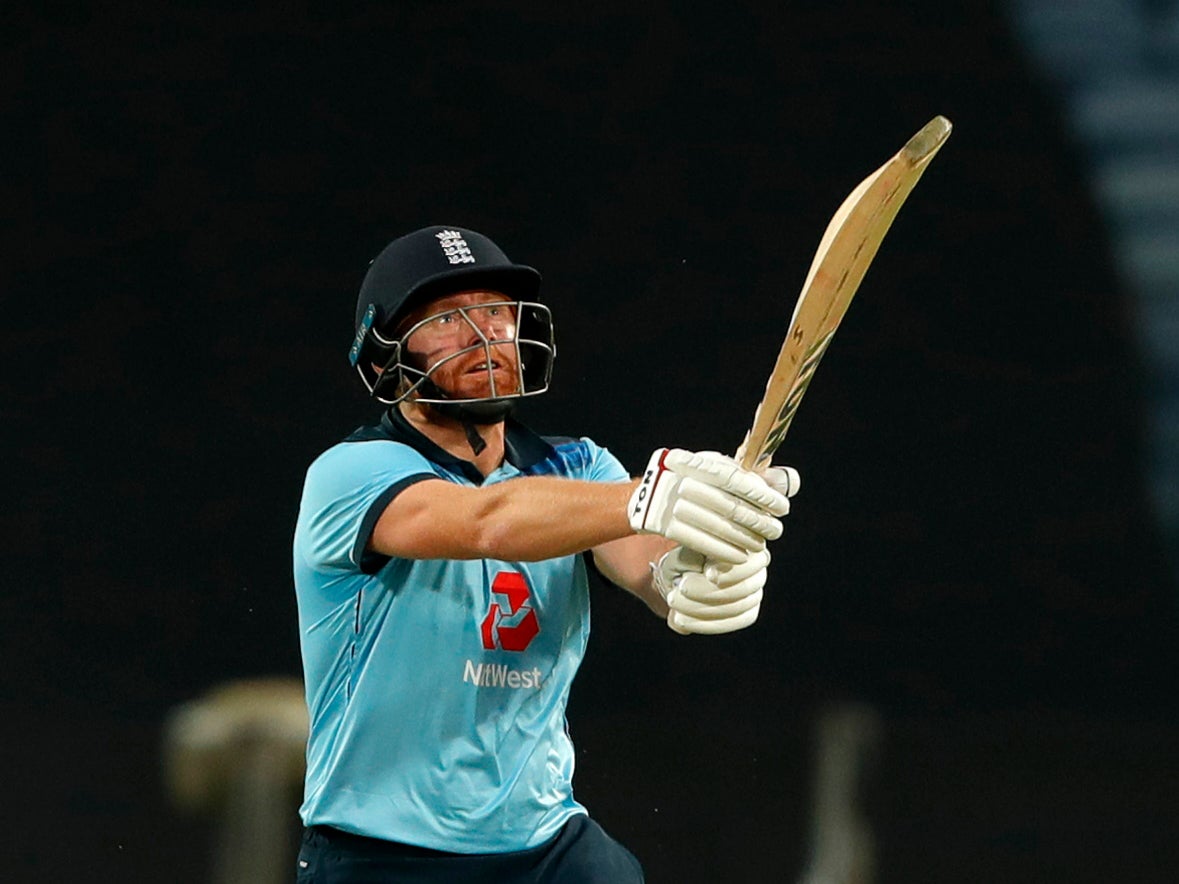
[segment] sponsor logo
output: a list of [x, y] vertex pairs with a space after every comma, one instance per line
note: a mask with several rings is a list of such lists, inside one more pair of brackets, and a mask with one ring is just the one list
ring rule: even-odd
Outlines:
[[469, 659], [464, 663], [463, 681], [481, 687], [496, 687], [512, 689], [539, 689], [542, 682], [542, 674], [540, 669], [534, 668], [527, 670], [514, 669], [505, 664], [477, 663]]
[[649, 467], [643, 474], [640, 485], [632, 497], [630, 502], [633, 506], [631, 513], [631, 518], [642, 516], [640, 528], [645, 528], [648, 514], [645, 510], [650, 504], [649, 498], [652, 494], [658, 479], [662, 472], [662, 458], [659, 468]]
[[652, 485], [654, 477], [657, 472], [653, 469], [648, 469], [644, 474], [642, 481], [635, 495], [635, 507], [633, 511], [636, 515], [640, 512]]
[[524, 574], [512, 571], [501, 571], [494, 577], [491, 588], [495, 596], [481, 624], [482, 646], [487, 650], [500, 650], [516, 652], [524, 652], [540, 630], [540, 625], [535, 611], [530, 604], [530, 591]]

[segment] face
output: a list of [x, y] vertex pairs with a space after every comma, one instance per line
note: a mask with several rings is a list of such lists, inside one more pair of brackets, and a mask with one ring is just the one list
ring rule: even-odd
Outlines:
[[410, 312], [401, 324], [402, 334], [412, 329], [403, 344], [414, 365], [428, 372], [436, 385], [456, 399], [482, 398], [494, 395], [509, 395], [519, 392], [519, 369], [515, 338], [517, 333], [515, 307], [504, 294], [490, 291], [474, 290], [449, 295], [432, 301]]

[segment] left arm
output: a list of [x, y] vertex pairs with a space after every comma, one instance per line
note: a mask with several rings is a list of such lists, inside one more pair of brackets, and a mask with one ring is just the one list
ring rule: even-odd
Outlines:
[[651, 563], [657, 562], [663, 554], [674, 548], [677, 544], [658, 535], [632, 535], [601, 544], [592, 549], [595, 565], [607, 579], [639, 598], [659, 617], [666, 618], [669, 611], [666, 601], [655, 587], [652, 578]]

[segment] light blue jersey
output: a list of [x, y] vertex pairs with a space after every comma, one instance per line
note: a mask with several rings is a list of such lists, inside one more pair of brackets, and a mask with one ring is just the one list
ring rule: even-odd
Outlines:
[[438, 478], [464, 485], [492, 484], [525, 475], [553, 475], [607, 482], [626, 481], [628, 473], [612, 455], [589, 440], [547, 440], [508, 420], [506, 463], [484, 480], [472, 465], [445, 452], [416, 431], [393, 409], [378, 427], [364, 429], [321, 455], [308, 470], [294, 541], [294, 572], [306, 689], [311, 721], [302, 819], [306, 825], [326, 825], [357, 834], [457, 853], [488, 853], [527, 849], [552, 838], [570, 817], [586, 811], [572, 795], [574, 751], [566, 729], [565, 710], [570, 687], [583, 656], [590, 628], [588, 584], [583, 556], [568, 556], [536, 563], [389, 559], [364, 551], [374, 524], [390, 500], [411, 483]]

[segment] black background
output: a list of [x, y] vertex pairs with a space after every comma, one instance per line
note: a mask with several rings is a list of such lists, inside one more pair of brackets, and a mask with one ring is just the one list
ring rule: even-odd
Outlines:
[[160, 724], [173, 706], [233, 677], [299, 673], [289, 546], [304, 468], [319, 451], [376, 413], [346, 365], [355, 295], [368, 262], [390, 238], [430, 222], [474, 227], [543, 273], [560, 345], [553, 390], [523, 414], [539, 431], [592, 436], [636, 471], [656, 445], [734, 450], [753, 415], [819, 235], [843, 196], [937, 112], [954, 121], [954, 133], [893, 227], [779, 454], [805, 478], [776, 555], [763, 617], [750, 631], [713, 640], [677, 638], [616, 589], [595, 588], [595, 636], [570, 708], [581, 800], [644, 860], [650, 881], [792, 881], [805, 865], [811, 721], [830, 702], [870, 702], [887, 722], [871, 799], [884, 881], [1167, 881], [1179, 862], [1175, 845], [1175, 591], [1144, 499], [1140, 404], [1128, 306], [1059, 114], [1025, 63], [991, 4], [832, 2], [810, 6], [708, 2], [605, 6], [417, 2], [343, 13], [306, 3], [164, 9], [47, 4], [4, 12], [3, 425], [6, 481], [1, 698], [14, 881], [200, 881], [207, 873], [211, 821], [174, 810], [160, 781]]

